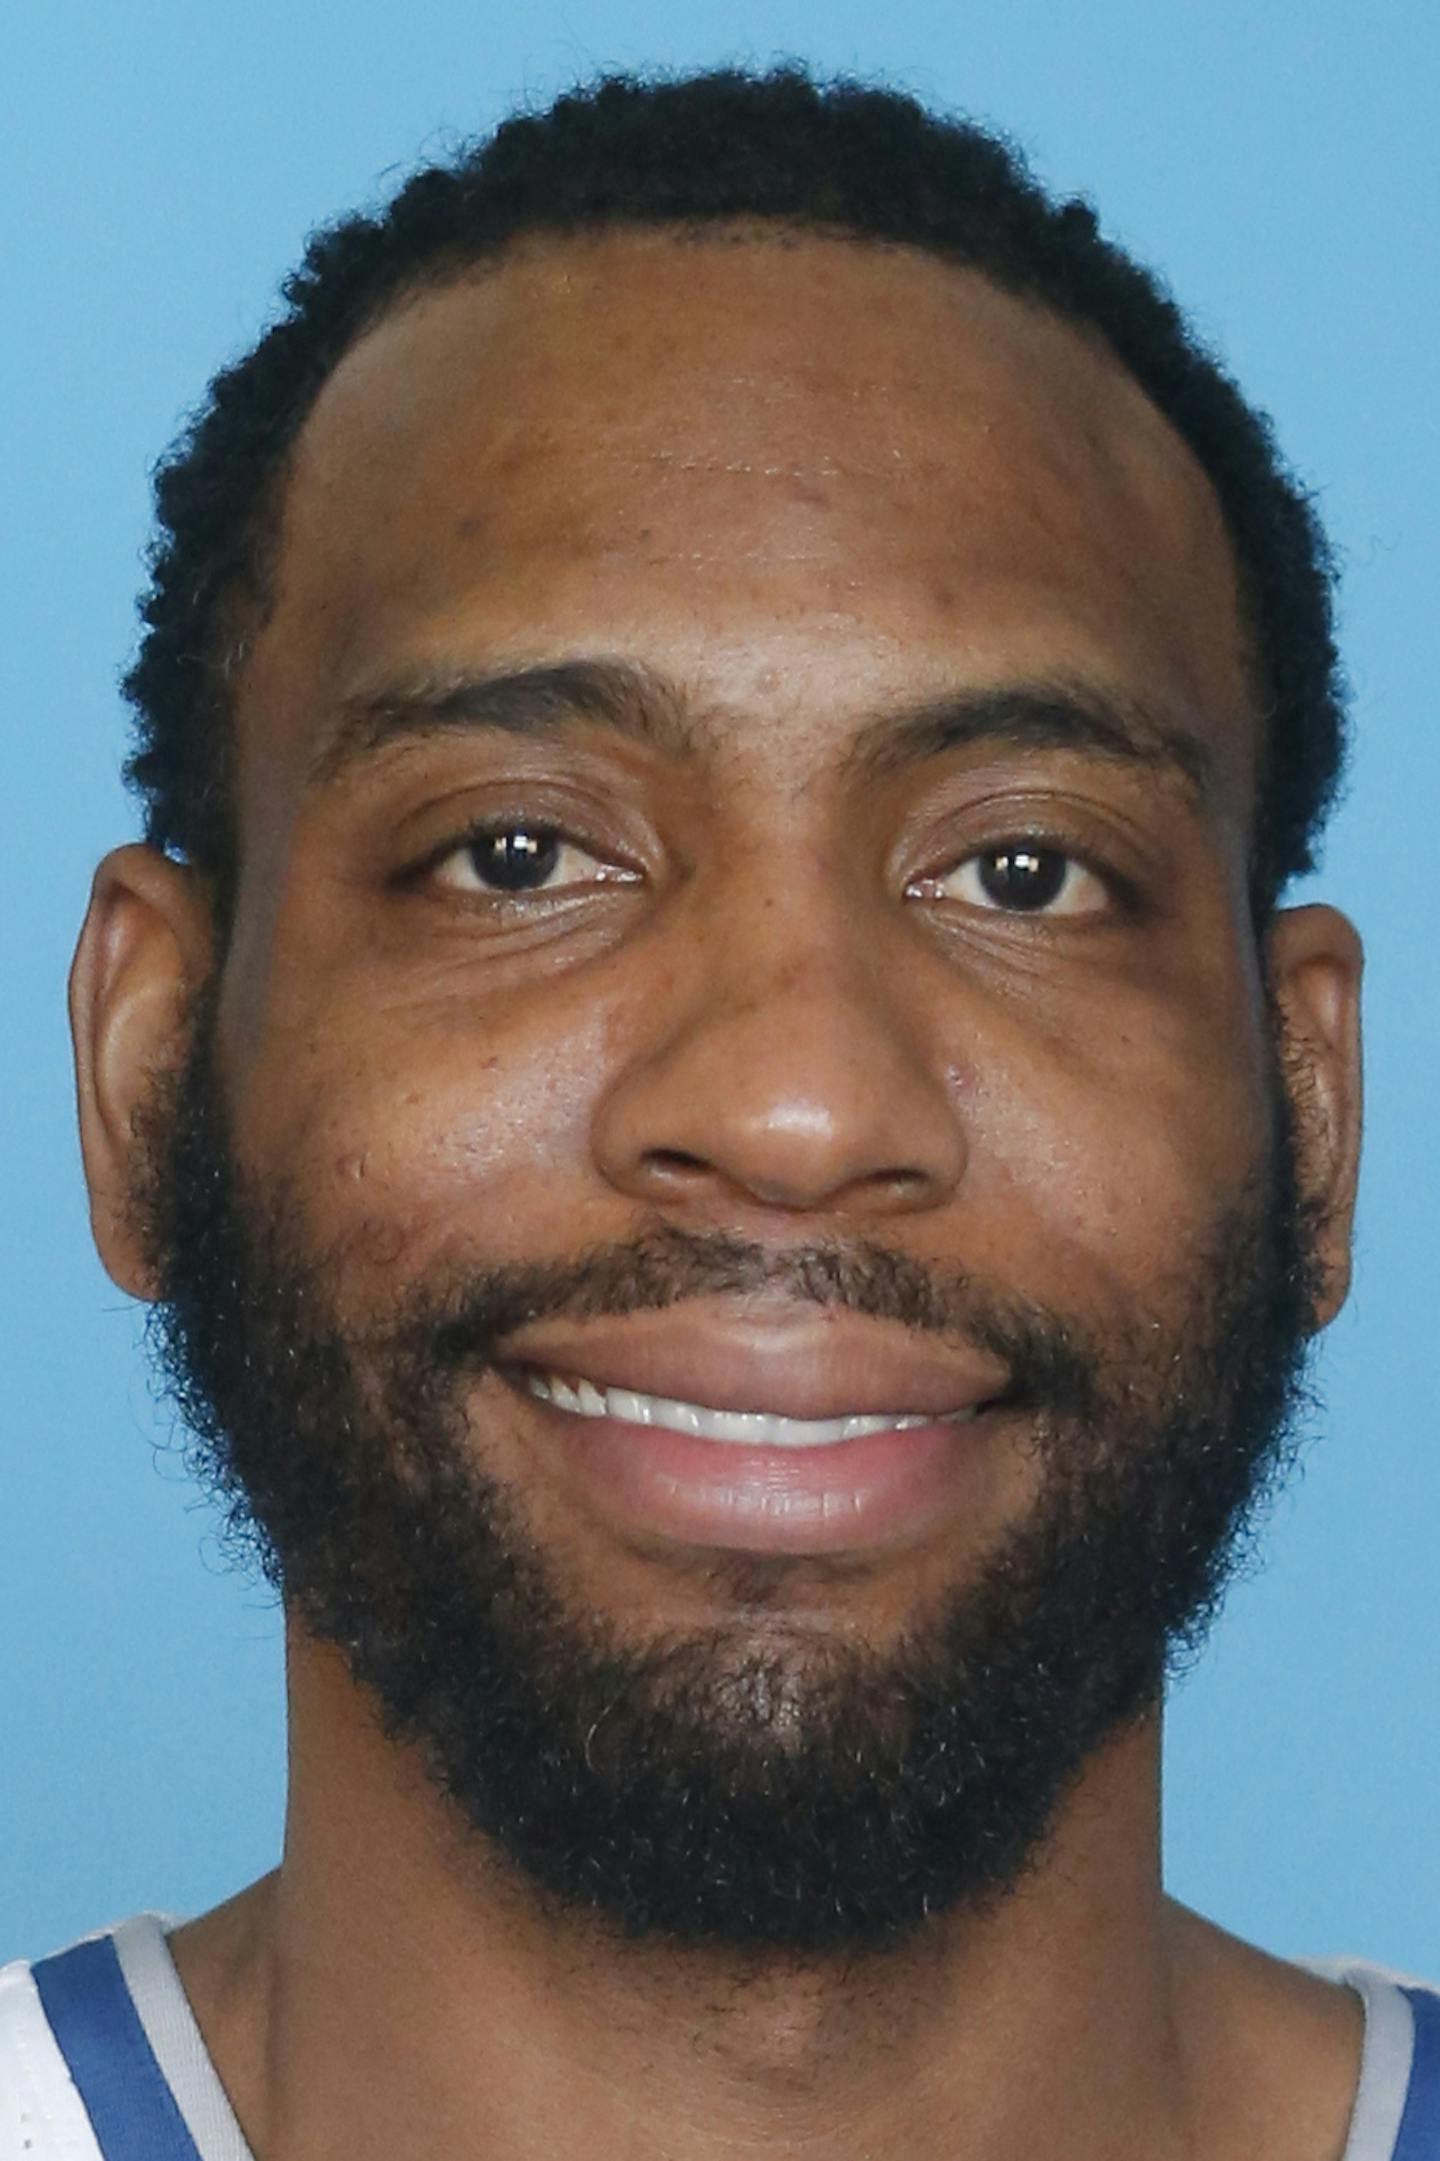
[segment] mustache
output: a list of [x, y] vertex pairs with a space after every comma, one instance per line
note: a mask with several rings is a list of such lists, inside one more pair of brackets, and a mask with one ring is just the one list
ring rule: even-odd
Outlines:
[[951, 1345], [980, 1351], [1003, 1366], [1009, 1377], [1003, 1400], [1078, 1416], [1092, 1415], [1099, 1399], [1100, 1356], [1085, 1329], [1035, 1302], [984, 1288], [966, 1271], [936, 1272], [912, 1256], [875, 1242], [835, 1239], [776, 1249], [731, 1234], [662, 1224], [631, 1240], [595, 1245], [568, 1259], [463, 1270], [439, 1293], [432, 1289], [404, 1326], [405, 1347], [443, 1374], [468, 1374], [503, 1363], [504, 1340], [522, 1327], [554, 1318], [592, 1319], [660, 1309], [688, 1299], [778, 1292], [798, 1302], [881, 1320]]

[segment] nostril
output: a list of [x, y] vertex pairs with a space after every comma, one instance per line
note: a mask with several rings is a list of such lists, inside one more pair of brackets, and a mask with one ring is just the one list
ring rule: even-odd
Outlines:
[[930, 1189], [931, 1181], [924, 1171], [900, 1168], [875, 1174], [875, 1182], [895, 1198], [905, 1200], [924, 1195]]
[[709, 1167], [699, 1156], [675, 1149], [662, 1148], [648, 1151], [648, 1160], [651, 1166], [663, 1174], [682, 1177], [705, 1171]]

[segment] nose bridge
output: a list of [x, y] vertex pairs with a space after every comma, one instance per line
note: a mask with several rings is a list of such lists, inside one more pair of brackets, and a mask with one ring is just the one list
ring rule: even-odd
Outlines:
[[658, 1184], [721, 1184], [768, 1204], [791, 1207], [924, 1205], [951, 1189], [963, 1168], [963, 1139], [942, 1061], [929, 1051], [923, 1017], [907, 990], [899, 925], [886, 919], [884, 897], [859, 895], [818, 862], [791, 862], [726, 878], [723, 891], [693, 896], [667, 932], [675, 948], [664, 1004], [646, 1014], [641, 1055], [626, 1068], [606, 1099], [598, 1138], [608, 1175], [653, 1193]]
[[[896, 1052], [905, 1033], [903, 982], [886, 985], [880, 950], [888, 942], [874, 918], [878, 911], [864, 911], [818, 877], [770, 883], [711, 923], [700, 1024], [730, 1031], [756, 1028], [768, 1043], [777, 1018], [807, 1013], [813, 1030], [839, 1021], [851, 1039], [872, 1029], [878, 1033], [888, 1056]], [[799, 1039], [782, 1036], [772, 1046], [779, 1051]], [[820, 1046], [810, 1037], [811, 1059]]]

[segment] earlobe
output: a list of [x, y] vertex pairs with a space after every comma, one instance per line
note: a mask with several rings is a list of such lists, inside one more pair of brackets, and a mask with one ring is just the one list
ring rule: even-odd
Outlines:
[[1267, 934], [1268, 980], [1279, 1028], [1280, 1068], [1291, 1108], [1300, 1190], [1314, 1221], [1319, 1278], [1316, 1330], [1333, 1320], [1348, 1294], [1363, 1112], [1360, 994], [1363, 966], [1362, 942], [1350, 921], [1330, 906], [1312, 905], [1278, 912]]
[[81, 1140], [95, 1242], [104, 1267], [121, 1288], [140, 1298], [154, 1296], [153, 1272], [133, 1206], [140, 1115], [157, 1075], [178, 1065], [185, 1053], [191, 1004], [213, 965], [213, 931], [208, 895], [197, 874], [148, 847], [133, 844], [107, 855], [97, 872], [70, 976], [70, 1010]]

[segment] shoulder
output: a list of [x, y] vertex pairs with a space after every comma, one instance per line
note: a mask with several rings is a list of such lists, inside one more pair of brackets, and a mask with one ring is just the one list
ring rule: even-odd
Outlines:
[[98, 2161], [99, 2153], [87, 2115], [49, 2026], [29, 1964], [18, 1962], [0, 1969], [0, 2161]]
[[1352, 1958], [1316, 1963], [1314, 1969], [1354, 1990], [1364, 2002], [1365, 2047], [1345, 2161], [1422, 2161], [1436, 2161], [1440, 2154], [1440, 1985], [1366, 1960]]
[[153, 1945], [163, 1946], [169, 1916], [147, 1913], [84, 1937], [51, 1959], [30, 1963], [18, 1961], [0, 1969], [0, 2161], [102, 2161], [88, 2112], [46, 2009], [54, 2010], [53, 1982], [47, 1986], [46, 1976], [75, 1966], [71, 1955], [104, 1946], [129, 1967]]

